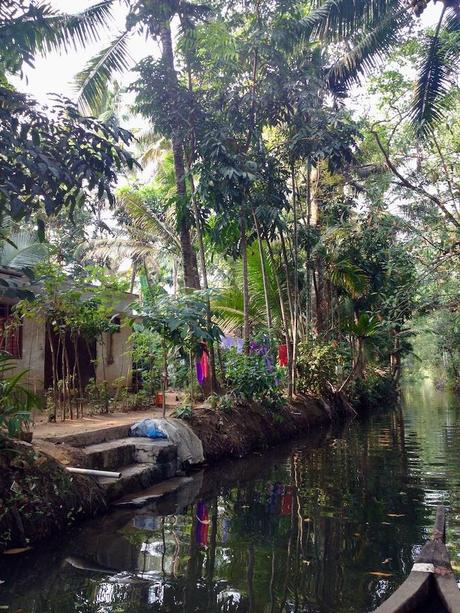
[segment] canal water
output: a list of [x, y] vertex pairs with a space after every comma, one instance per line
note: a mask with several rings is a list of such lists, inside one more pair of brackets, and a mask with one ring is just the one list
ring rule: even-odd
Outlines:
[[0, 559], [0, 609], [25, 613], [78, 613], [164, 612], [199, 613], [370, 612], [404, 580], [421, 545], [429, 536], [438, 503], [449, 507], [447, 540], [455, 570], [460, 572], [460, 402], [451, 395], [433, 390], [427, 383], [405, 389], [401, 409], [379, 413], [337, 431], [319, 432], [286, 447], [217, 466], [196, 474], [178, 493], [142, 509], [120, 511], [77, 528], [24, 555]]

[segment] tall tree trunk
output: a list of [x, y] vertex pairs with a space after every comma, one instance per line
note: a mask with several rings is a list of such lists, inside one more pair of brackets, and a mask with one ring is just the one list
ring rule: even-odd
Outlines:
[[310, 185], [311, 166], [310, 157], [307, 160], [307, 170], [306, 197], [307, 213], [306, 222], [307, 226], [308, 238], [306, 254], [306, 273], [305, 277], [306, 289], [306, 312], [307, 332], [307, 336], [311, 338], [311, 324], [312, 320], [311, 313], [312, 311], [311, 296], [312, 281], [311, 276], [311, 238], [310, 234], [311, 222], [311, 183]]
[[[192, 115], [192, 122], [191, 141], [187, 158], [187, 167], [192, 195], [191, 199], [197, 234], [199, 250], [199, 255], [203, 286], [206, 291], [206, 313], [208, 333], [211, 337], [212, 316], [210, 299], [205, 249], [203, 238], [203, 228], [200, 207], [196, 197], [195, 183], [192, 169], [192, 165], [195, 158], [196, 144], [196, 139], [195, 126]], [[216, 355], [214, 343], [211, 339], [209, 342], [209, 356], [211, 376], [210, 381], [210, 394], [218, 393], [220, 388], [216, 373]], [[186, 60], [188, 83], [188, 88], [191, 95], [193, 95], [193, 87], [192, 70], [189, 57], [187, 55]], [[218, 340], [217, 345], [220, 345]]]
[[295, 395], [296, 389], [296, 384], [297, 374], [296, 369], [297, 355], [298, 333], [299, 305], [298, 269], [298, 230], [297, 207], [297, 198], [294, 163], [291, 168], [292, 195], [293, 211], [294, 233], [293, 242], [294, 278], [294, 299], [293, 322], [292, 347], [292, 382], [293, 392]]
[[[198, 241], [200, 262], [202, 276], [203, 286], [206, 291], [206, 314], [208, 333], [211, 334], [212, 317], [210, 300], [206, 260], [200, 211], [198, 203], [196, 199], [194, 179], [189, 166], [189, 175], [192, 194], [191, 200], [194, 215]], [[211, 395], [219, 392], [219, 387], [216, 374], [216, 362], [214, 342], [212, 340], [208, 342], [211, 377], [210, 380], [210, 387], [209, 391]]]
[[327, 284], [324, 274], [324, 259], [320, 256], [318, 256], [316, 261], [317, 281], [317, 295], [316, 330], [318, 334], [325, 334], [328, 328], [329, 312], [329, 306]]
[[288, 397], [292, 399], [292, 357], [291, 350], [290, 329], [288, 320], [286, 314], [282, 289], [272, 248], [269, 240], [267, 237], [266, 241], [271, 264], [275, 278], [279, 299], [280, 309], [283, 325], [287, 350], [288, 370]]
[[[186, 202], [187, 197], [185, 176], [184, 153], [181, 131], [177, 121], [174, 116], [171, 118], [172, 128], [171, 140], [175, 175], [177, 202], [176, 206], [182, 255], [184, 278], [184, 283], [187, 288], [200, 289], [200, 283], [198, 271], [196, 254], [193, 248], [190, 233], [190, 222]], [[162, 58], [168, 72], [168, 79], [169, 95], [172, 109], [179, 109], [178, 93], [178, 79], [174, 64], [174, 58], [170, 22], [163, 22], [160, 32], [160, 37], [162, 45]]]
[[271, 338], [272, 321], [271, 316], [271, 312], [268, 293], [268, 283], [264, 250], [261, 236], [259, 223], [257, 217], [256, 213], [253, 209], [252, 213], [256, 230], [258, 245], [261, 267], [264, 296], [266, 312], [266, 319], [269, 336]]
[[249, 314], [249, 288], [248, 271], [247, 250], [246, 221], [244, 209], [241, 207], [240, 218], [240, 245], [243, 269], [243, 333], [244, 351], [247, 355], [249, 352], [250, 327]]
[[394, 381], [398, 384], [401, 374], [401, 351], [400, 334], [401, 328], [398, 324], [391, 329], [390, 333], [393, 340], [393, 349], [390, 355], [390, 362], [391, 374]]
[[280, 235], [281, 252], [286, 282], [287, 293], [289, 312], [290, 319], [291, 337], [292, 335], [292, 329], [294, 317], [292, 298], [293, 295], [290, 278], [290, 270], [288, 258], [287, 253], [286, 244], [282, 228], [278, 226], [279, 237]]

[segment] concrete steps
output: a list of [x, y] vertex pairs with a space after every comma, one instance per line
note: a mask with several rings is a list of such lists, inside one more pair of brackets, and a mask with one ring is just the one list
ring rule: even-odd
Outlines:
[[109, 470], [136, 463], [177, 463], [177, 448], [166, 440], [158, 440], [140, 437], [127, 437], [87, 446], [81, 449], [87, 457], [88, 467], [99, 470]]
[[122, 473], [120, 478], [97, 477], [98, 481], [105, 491], [107, 499], [111, 502], [125, 496], [130, 493], [142, 491], [156, 483], [175, 477], [178, 471], [177, 446], [164, 439], [152, 439], [141, 437], [129, 437], [130, 425], [115, 426], [46, 439], [56, 444], [62, 443], [79, 449], [87, 457], [85, 468], [114, 471]]
[[124, 424], [124, 425], [105, 427], [61, 436], [54, 436], [43, 439], [56, 444], [62, 443], [70, 446], [79, 448], [123, 438], [130, 437], [130, 432], [131, 424]]

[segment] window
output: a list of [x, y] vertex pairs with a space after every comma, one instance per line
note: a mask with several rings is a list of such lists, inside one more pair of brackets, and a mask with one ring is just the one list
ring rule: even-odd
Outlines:
[[10, 305], [0, 305], [0, 351], [8, 354], [15, 359], [21, 359], [23, 351], [23, 324], [13, 317]]

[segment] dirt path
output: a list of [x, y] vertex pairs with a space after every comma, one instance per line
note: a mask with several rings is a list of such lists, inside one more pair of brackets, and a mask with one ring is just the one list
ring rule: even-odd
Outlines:
[[[33, 430], [34, 434], [34, 438], [47, 439], [51, 437], [61, 437], [66, 435], [97, 430], [101, 428], [121, 425], [133, 423], [142, 419], [150, 417], [162, 417], [162, 408], [153, 407], [143, 411], [121, 412], [117, 412], [106, 414], [102, 414], [85, 417], [77, 420], [67, 420], [63, 422], [51, 423], [41, 416], [35, 417]], [[166, 415], [169, 416], [175, 408], [174, 405], [166, 408]]]

